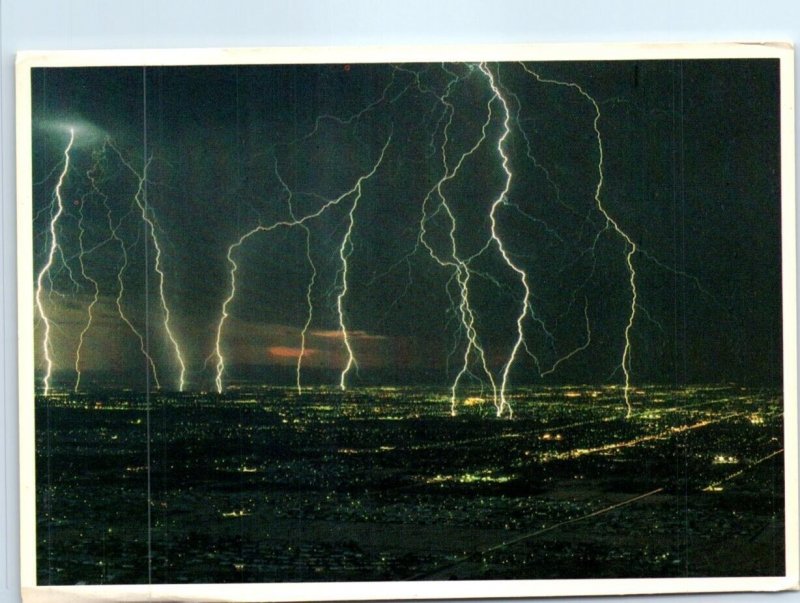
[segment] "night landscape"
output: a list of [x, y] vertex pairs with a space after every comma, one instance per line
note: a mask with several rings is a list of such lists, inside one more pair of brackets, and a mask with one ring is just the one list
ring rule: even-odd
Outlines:
[[783, 576], [785, 568], [779, 63], [777, 59], [675, 60], [34, 68], [31, 73], [33, 176], [32, 188], [36, 491], [36, 574], [39, 585], [96, 584]]

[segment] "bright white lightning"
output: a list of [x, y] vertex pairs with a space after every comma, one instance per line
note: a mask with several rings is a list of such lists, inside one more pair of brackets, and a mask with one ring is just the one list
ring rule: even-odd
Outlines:
[[337, 206], [345, 199], [356, 193], [360, 195], [361, 185], [375, 174], [382, 163], [387, 149], [392, 139], [391, 134], [387, 139], [376, 162], [368, 172], [360, 176], [352, 187], [337, 197], [327, 200], [315, 211], [301, 217], [275, 222], [268, 226], [258, 225], [245, 233], [235, 242], [229, 246], [226, 257], [229, 264], [230, 286], [229, 292], [223, 302], [219, 320], [217, 326], [214, 351], [217, 359], [215, 382], [217, 392], [221, 394], [223, 390], [223, 383], [222, 379], [225, 368], [225, 361], [221, 347], [222, 334], [228, 314], [228, 307], [235, 297], [236, 293], [236, 273], [238, 269], [238, 264], [233, 258], [233, 254], [252, 236], [258, 233], [268, 233], [283, 227], [289, 228], [302, 225], [323, 214], [331, 208]]
[[339, 250], [339, 255], [342, 267], [341, 272], [342, 284], [337, 299], [337, 309], [339, 325], [347, 355], [347, 362], [341, 373], [339, 387], [343, 392], [346, 388], [346, 377], [353, 366], [358, 366], [355, 357], [346, 325], [343, 305], [348, 289], [348, 261], [353, 249], [352, 236], [355, 220], [355, 214], [361, 195], [361, 185], [359, 183], [348, 216], [348, 227]]
[[115, 302], [119, 315], [139, 341], [141, 352], [145, 358], [152, 372], [154, 382], [157, 389], [161, 388], [155, 364], [146, 347], [143, 335], [139, 332], [125, 313], [122, 302], [125, 290], [123, 276], [128, 266], [128, 258], [127, 249], [121, 238], [114, 231], [113, 238], [119, 243], [123, 261], [117, 274], [118, 287]]
[[[112, 214], [107, 202], [107, 198], [100, 190], [94, 177], [89, 175], [93, 189], [99, 193], [107, 210], [107, 222], [110, 236], [119, 246], [122, 259], [122, 263], [117, 272], [117, 281], [118, 285], [115, 303], [120, 318], [128, 327], [139, 342], [140, 350], [146, 361], [152, 373], [154, 383], [157, 389], [161, 388], [155, 364], [147, 349], [143, 336], [136, 328], [126, 314], [123, 308], [122, 301], [125, 293], [125, 289], [123, 276], [128, 266], [128, 258], [127, 249], [124, 242], [117, 232], [127, 215], [122, 218], [116, 226], [112, 223]], [[135, 198], [139, 195], [144, 181], [140, 179], [136, 193]], [[128, 214], [132, 213], [135, 202], [131, 204], [131, 209]], [[104, 147], [109, 145], [107, 140]]]
[[[468, 74], [457, 75], [442, 65], [442, 70], [452, 77], [444, 91], [424, 87], [417, 72], [398, 67], [379, 98], [348, 118], [325, 115], [318, 117], [311, 137], [327, 118], [341, 125], [349, 125], [384, 103], [393, 103], [411, 87], [410, 82], [394, 97], [389, 94], [398, 74], [411, 73], [419, 91], [436, 99], [440, 110], [428, 113], [437, 124], [428, 144], [432, 152], [438, 152], [444, 169], [423, 200], [416, 247], [405, 259], [411, 280], [410, 255], [425, 248], [430, 258], [450, 274], [445, 288], [452, 305], [449, 319], [458, 324], [448, 362], [458, 355], [459, 369], [450, 387], [451, 412], [455, 414], [459, 391], [467, 379], [475, 379], [483, 387], [490, 383], [497, 416], [514, 414], [507, 394], [521, 350], [532, 356], [540, 376], [551, 374], [561, 364], [590, 346], [591, 330], [585, 303], [586, 341], [551, 364], [542, 365], [527, 346], [534, 326], [525, 322], [529, 319], [540, 326], [556, 354], [555, 338], [542, 317], [537, 315], [527, 272], [508, 244], [509, 238], [501, 226], [504, 208], [516, 211], [529, 220], [542, 224], [550, 235], [565, 243], [560, 234], [513, 203], [509, 196], [512, 186], [511, 128], [518, 127], [529, 157], [555, 190], [556, 200], [567, 208], [549, 171], [532, 156], [531, 143], [519, 123], [521, 110], [520, 99], [506, 88], [498, 69], [485, 63], [467, 66]], [[341, 267], [335, 281], [337, 324], [348, 359], [340, 375], [339, 388], [345, 389], [347, 376], [356, 364], [352, 334], [348, 330], [347, 297], [351, 288], [351, 260], [354, 254], [353, 237], [363, 181], [379, 169], [391, 135], [371, 172], [361, 177], [351, 189], [335, 199], [319, 197], [322, 205], [308, 215], [297, 214], [293, 206], [293, 193], [279, 175], [276, 164], [276, 174], [288, 195], [289, 219], [267, 226], [257, 226], [228, 248], [230, 288], [222, 306], [214, 349], [209, 359], [216, 356], [216, 390], [222, 393], [225, 362], [221, 350], [221, 339], [230, 304], [235, 297], [239, 247], [255, 232], [269, 232], [280, 227], [304, 229], [309, 277], [305, 285], [307, 313], [300, 335], [300, 351], [296, 363], [296, 384], [298, 393], [302, 392], [301, 375], [314, 308], [312, 296], [318, 275], [312, 256], [310, 221], [336, 204], [347, 213], [346, 229], [337, 252]], [[449, 184], [469, 169], [470, 158], [480, 148], [489, 147], [487, 133], [490, 127], [499, 129], [488, 152], [495, 157], [505, 176], [501, 190], [496, 197], [490, 191], [491, 203], [485, 215], [487, 231], [482, 241], [483, 249], [470, 256], [465, 256], [460, 223]], [[599, 152], [593, 208], [585, 220], [596, 210], [605, 220], [594, 241], [595, 246], [604, 232], [613, 230], [625, 243], [624, 253], [632, 299], [624, 331], [624, 348], [619, 366], [625, 375], [624, 398], [630, 416], [631, 338], [637, 311], [636, 273], [633, 255], [641, 251], [608, 212], [601, 197], [604, 184], [604, 146], [599, 127], [600, 111], [597, 102], [577, 84], [542, 78], [524, 64], [523, 69], [541, 83], [572, 88], [595, 107], [593, 125]], [[479, 279], [488, 279], [511, 296], [516, 318], [516, 336], [509, 354], [490, 369], [481, 339], [483, 329], [473, 305]], [[45, 392], [49, 389], [52, 362], [51, 321], [45, 314], [47, 290], [43, 304], [41, 297], [49, 279], [51, 295], [62, 295], [52, 286], [60, 260], [69, 273], [71, 260], [61, 250], [65, 218], [70, 218], [60, 195], [70, 166], [70, 153], [76, 155], [75, 130], [70, 131], [71, 137], [50, 210], [51, 221], [48, 262], [37, 278], [37, 308], [44, 324], [47, 373]], [[165, 330], [180, 365], [179, 388], [184, 388], [185, 365], [178, 342], [172, 331], [170, 310], [167, 303], [162, 249], [157, 236], [158, 223], [144, 196], [150, 160], [139, 174], [111, 142], [107, 142], [129, 171], [137, 177], [139, 185], [127, 215], [139, 215], [145, 226], [143, 233], [155, 250], [154, 260]], [[484, 97], [486, 118], [479, 137], [467, 151], [453, 152], [455, 137], [456, 88], [468, 80], [477, 78]], [[88, 318], [81, 332], [75, 359], [76, 391], [81, 383], [81, 355], [101, 289], [83, 261], [93, 250], [85, 248], [83, 207], [81, 207], [77, 259], [81, 270], [74, 275], [94, 285], [94, 297], [87, 309]], [[119, 315], [136, 336], [159, 388], [156, 368], [143, 339], [123, 310], [125, 274], [132, 245], [126, 245], [117, 232], [125, 217], [113, 227], [107, 201], [103, 201], [109, 213], [109, 239], [119, 243], [123, 261], [117, 273], [118, 287], [116, 302]], [[508, 285], [478, 270], [471, 262], [496, 247]]]
[[53, 363], [51, 355], [50, 328], [50, 322], [42, 301], [42, 292], [44, 278], [49, 275], [59, 243], [57, 237], [57, 227], [59, 219], [63, 213], [64, 209], [61, 193], [64, 181], [69, 170], [70, 160], [70, 151], [73, 145], [75, 137], [74, 129], [71, 128], [69, 141], [64, 151], [64, 166], [56, 185], [54, 195], [56, 203], [56, 212], [52, 214], [49, 227], [50, 237], [50, 245], [46, 263], [38, 274], [35, 299], [38, 312], [44, 326], [42, 346], [46, 369], [43, 385], [43, 392], [45, 396], [49, 395], [50, 381], [52, 375]]
[[116, 152], [122, 163], [139, 179], [139, 186], [134, 199], [136, 204], [140, 211], [142, 220], [146, 223], [153, 246], [155, 250], [154, 269], [158, 275], [159, 279], [158, 289], [161, 306], [164, 312], [164, 327], [166, 334], [172, 345], [180, 368], [178, 383], [178, 390], [183, 392], [185, 385], [185, 376], [186, 368], [179, 344], [170, 326], [170, 312], [165, 293], [165, 274], [161, 266], [162, 251], [156, 232], [156, 227], [150, 213], [152, 211], [143, 199], [144, 187], [147, 177], [147, 171], [150, 160], [144, 165], [142, 174], [139, 174], [123, 156], [116, 146], [109, 142], [109, 146]]
[[517, 330], [517, 336], [508, 359], [502, 369], [502, 379], [500, 389], [500, 404], [497, 415], [501, 416], [505, 408], [511, 418], [513, 411], [507, 400], [506, 395], [510, 371], [525, 340], [524, 327], [524, 321], [528, 315], [531, 293], [527, 273], [513, 262], [507, 251], [500, 236], [497, 232], [497, 209], [505, 202], [512, 183], [512, 173], [508, 166], [509, 159], [505, 151], [505, 143], [510, 133], [510, 113], [507, 101], [501, 93], [490, 69], [483, 62], [479, 67], [487, 77], [494, 93], [494, 97], [498, 99], [503, 107], [504, 115], [502, 133], [497, 142], [497, 150], [502, 159], [502, 168], [506, 175], [504, 187], [491, 206], [490, 214], [491, 234], [504, 261], [518, 276], [524, 291], [521, 311], [516, 320]]
[[[461, 260], [457, 260], [459, 264], [457, 275], [457, 280], [459, 284], [461, 300], [459, 306], [462, 324], [466, 329], [468, 343], [464, 351], [462, 367], [453, 382], [451, 389], [451, 415], [456, 415], [456, 406], [457, 392], [460, 381], [469, 371], [469, 362], [470, 354], [474, 351], [477, 355], [484, 373], [490, 381], [493, 397], [493, 401], [499, 412], [500, 408], [497, 404], [497, 386], [493, 375], [487, 364], [485, 352], [478, 340], [478, 336], [475, 326], [475, 316], [469, 301], [469, 283], [471, 272]], [[456, 228], [454, 220], [452, 234]]]
[[624, 398], [629, 418], [632, 412], [632, 406], [630, 402], [631, 333], [635, 319], [637, 303], [636, 273], [633, 263], [633, 257], [637, 250], [637, 245], [625, 232], [607, 211], [602, 203], [601, 194], [604, 182], [603, 164], [604, 160], [604, 149], [599, 124], [601, 114], [599, 106], [595, 99], [576, 83], [544, 78], [524, 64], [520, 63], [524, 70], [542, 83], [562, 86], [574, 89], [582, 96], [591, 103], [594, 110], [593, 128], [596, 136], [599, 156], [597, 165], [598, 179], [594, 195], [595, 205], [606, 221], [606, 225], [611, 227], [624, 242], [626, 246], [625, 262], [629, 273], [629, 281], [631, 292], [630, 312], [624, 332], [624, 346], [622, 358], [619, 367], [624, 373]]
[[[424, 246], [433, 260], [440, 266], [451, 268], [458, 287], [459, 298], [458, 309], [461, 324], [467, 339], [460, 369], [453, 381], [450, 394], [451, 416], [456, 414], [458, 390], [461, 380], [466, 376], [472, 374], [469, 368], [471, 357], [476, 356], [485, 375], [490, 382], [495, 406], [499, 410], [497, 399], [497, 387], [492, 373], [487, 364], [485, 352], [479, 341], [475, 323], [475, 315], [469, 299], [469, 285], [472, 272], [467, 263], [459, 256], [456, 238], [457, 220], [451, 209], [444, 191], [444, 185], [457, 177], [466, 160], [478, 150], [486, 139], [488, 127], [493, 116], [490, 100], [487, 104], [487, 117], [481, 128], [481, 135], [471, 148], [462, 154], [454, 166], [450, 168], [447, 152], [447, 147], [449, 140], [449, 130], [453, 120], [454, 107], [448, 99], [455, 85], [461, 78], [454, 78], [449, 84], [444, 95], [438, 99], [445, 108], [446, 121], [443, 130], [443, 139], [440, 149], [444, 173], [427, 194], [423, 201], [418, 243]], [[434, 218], [441, 211], [445, 213], [450, 224], [449, 235], [450, 246], [449, 258], [442, 258], [434, 249], [427, 239], [426, 223]], [[429, 213], [428, 206], [431, 199], [434, 195], [440, 200], [435, 210]]]
[[[130, 210], [115, 225], [112, 219], [112, 213], [107, 196], [99, 187], [96, 175], [101, 159], [99, 157], [97, 162], [87, 173], [87, 178], [90, 182], [92, 191], [99, 197], [106, 211], [106, 222], [109, 235], [106, 238], [89, 249], [84, 249], [82, 240], [83, 229], [79, 238], [80, 253], [79, 258], [82, 275], [94, 285], [95, 295], [88, 309], [88, 318], [80, 337], [79, 344], [76, 355], [76, 369], [77, 375], [75, 387], [75, 392], [79, 389], [81, 378], [81, 373], [79, 369], [81, 351], [85, 336], [91, 326], [93, 319], [92, 311], [99, 299], [99, 284], [86, 273], [83, 261], [85, 256], [89, 255], [113, 240], [119, 247], [122, 262], [117, 271], [116, 277], [118, 285], [115, 300], [118, 315], [138, 341], [140, 350], [143, 355], [152, 374], [155, 387], [160, 390], [160, 382], [155, 364], [146, 347], [143, 336], [136, 328], [125, 313], [122, 303], [125, 293], [124, 281], [123, 277], [128, 265], [127, 247], [118, 233], [119, 228], [132, 212], [135, 204], [132, 200]], [[100, 157], [105, 154], [108, 144], [106, 140], [100, 152]], [[83, 219], [83, 205], [80, 212]], [[140, 180], [139, 187], [143, 186]]]

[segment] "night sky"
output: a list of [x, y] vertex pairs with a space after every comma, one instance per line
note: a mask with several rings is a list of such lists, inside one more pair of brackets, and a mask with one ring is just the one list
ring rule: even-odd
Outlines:
[[[778, 60], [590, 62], [452, 64], [259, 66], [34, 69], [32, 76], [34, 175], [34, 285], [48, 261], [64, 154], [73, 126], [75, 138], [60, 192], [64, 208], [55, 226], [57, 249], [42, 281], [55, 383], [73, 387], [77, 349], [86, 382], [142, 388], [153, 375], [133, 331], [140, 333], [163, 389], [177, 389], [179, 365], [166, 333], [155, 260], [158, 242], [165, 300], [173, 334], [186, 364], [186, 389], [213, 389], [219, 360], [214, 348], [223, 304], [231, 292], [230, 246], [256, 227], [301, 221], [250, 235], [231, 251], [237, 285], [220, 336], [225, 385], [244, 378], [291, 385], [307, 322], [301, 378], [308, 384], [337, 384], [349, 357], [339, 319], [343, 319], [356, 364], [347, 375], [348, 384], [449, 384], [465, 366], [464, 385], [501, 377], [522, 327], [523, 341], [508, 372], [510, 385], [545, 383], [622, 383], [626, 328], [631, 318], [631, 261], [637, 303], [629, 333], [631, 384], [718, 382], [777, 385], [782, 377]], [[43, 318], [36, 312], [37, 383], [44, 373]], [[597, 204], [599, 151], [595, 105], [603, 155], [600, 204], [620, 230], [613, 228]], [[150, 229], [135, 201], [146, 162], [148, 175], [138, 196], [156, 229]], [[530, 304], [525, 311], [522, 271], [530, 288]], [[482, 351], [467, 354], [471, 332]]]

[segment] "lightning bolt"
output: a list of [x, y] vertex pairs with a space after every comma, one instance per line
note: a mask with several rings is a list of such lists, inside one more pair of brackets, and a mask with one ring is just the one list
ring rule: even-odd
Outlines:
[[[498, 417], [514, 417], [512, 387], [528, 355], [533, 362], [533, 377], [546, 377], [592, 344], [588, 297], [583, 295], [600, 261], [599, 243], [609, 237], [620, 254], [620, 280], [625, 303], [613, 341], [614, 381], [621, 381], [627, 417], [631, 415], [633, 331], [643, 317], [659, 325], [639, 302], [637, 270], [645, 271], [645, 260], [692, 281], [702, 293], [710, 295], [695, 276], [667, 267], [630, 237], [606, 206], [604, 142], [600, 127], [600, 104], [579, 84], [545, 77], [526, 64], [473, 63], [423, 67], [389, 65], [391, 76], [378, 92], [345, 117], [322, 113], [293, 141], [273, 145], [274, 173], [287, 209], [228, 240], [226, 275], [211, 353], [206, 360], [218, 393], [224, 393], [226, 366], [224, 333], [237, 292], [242, 247], [253, 237], [286, 228], [301, 230], [305, 244], [305, 313], [299, 335], [299, 352], [294, 369], [296, 390], [301, 395], [304, 360], [315, 315], [314, 294], [322, 281], [320, 255], [313, 253], [320, 231], [316, 219], [336, 209], [337, 226], [331, 246], [333, 266], [329, 302], [343, 350], [338, 387], [345, 391], [360, 354], [351, 298], [353, 293], [360, 219], [368, 208], [363, 185], [381, 168], [403, 110], [410, 109], [409, 121], [420, 131], [400, 138], [396, 145], [414, 145], [430, 174], [414, 195], [414, 216], [400, 259], [389, 268], [405, 265], [408, 282], [400, 297], [410, 292], [418, 263], [435, 274], [445, 306], [446, 369], [450, 408], [454, 416], [468, 389], [481, 389]], [[97, 317], [104, 286], [115, 292], [116, 313], [136, 338], [157, 388], [161, 388], [156, 365], [136, 320], [126, 313], [131, 253], [141, 238], [154, 255], [147, 268], [157, 273], [157, 294], [170, 366], [179, 368], [176, 385], [181, 392], [186, 387], [186, 365], [169, 302], [165, 258], [158, 222], [146, 196], [152, 157], [140, 168], [134, 167], [110, 138], [103, 143], [102, 155], [86, 174], [93, 191], [83, 198], [78, 216], [64, 205], [63, 192], [68, 175], [73, 189], [80, 156], [74, 149], [75, 133], [72, 129], [61, 160], [42, 182], [58, 177], [50, 204], [37, 214], [43, 224], [49, 209], [49, 227], [40, 234], [46, 260], [36, 277], [36, 308], [43, 330], [44, 394], [50, 393], [54, 363], [52, 297], [72, 295], [56, 290], [68, 276], [75, 288], [90, 291], [75, 353], [75, 392], [81, 387], [87, 346], [86, 337]], [[561, 89], [587, 111], [580, 123], [589, 135], [588, 158], [597, 169], [588, 168], [584, 208], [573, 207], [559, 188], [559, 172], [534, 155], [534, 137], [523, 118], [525, 97], [502, 77], [513, 72], [527, 84]], [[356, 134], [365, 122], [383, 121], [383, 110], [392, 127], [380, 150], [365, 139], [356, 142], [370, 150], [370, 159], [340, 186], [325, 195], [295, 192], [282, 177], [274, 149], [307, 142], [330, 127]], [[516, 248], [512, 219], [521, 219], [546, 241], [547, 252], [565, 255], [556, 261], [560, 275], [586, 261], [591, 270], [551, 315], [536, 274], [538, 251], [524, 252]], [[579, 219], [573, 233], [565, 224], [550, 224], [520, 199], [528, 181], [516, 162], [524, 162], [544, 188], [547, 199]], [[101, 173], [105, 156], [124, 174], [134, 194], [126, 198], [127, 212], [121, 217], [111, 208]], [[96, 249], [115, 242], [116, 285], [89, 259]], [[586, 336], [566, 347], [558, 341], [564, 322], [574, 317], [578, 328], [581, 296]], [[496, 289], [504, 299], [502, 322], [481, 305], [487, 287]], [[476, 194], [463, 192], [472, 183], [469, 170], [486, 170], [489, 175], [479, 187], [480, 205], [463, 209]], [[105, 207], [107, 226], [96, 227], [90, 218]], [[73, 242], [77, 218], [77, 254], [64, 254]], [[139, 223], [134, 242], [127, 226]], [[499, 352], [493, 337], [502, 333], [503, 341]], [[537, 358], [539, 337], [546, 351]], [[479, 232], [469, 228], [477, 215]], [[592, 131], [588, 130], [589, 106], [592, 111]]]
[[306, 258], [309, 266], [312, 272], [306, 288], [307, 317], [301, 332], [301, 349], [297, 361], [296, 369], [297, 375], [297, 385], [298, 393], [302, 393], [301, 380], [301, 374], [302, 362], [305, 354], [307, 333], [310, 326], [313, 320], [313, 307], [312, 294], [317, 274], [316, 268], [311, 255], [311, 236], [310, 229], [301, 223], [306, 235]]
[[339, 387], [343, 392], [346, 388], [346, 377], [352, 367], [357, 365], [345, 321], [344, 310], [344, 300], [348, 290], [348, 260], [353, 250], [352, 233], [355, 221], [355, 214], [361, 194], [361, 185], [359, 184], [356, 190], [355, 196], [348, 215], [348, 226], [339, 249], [339, 257], [341, 261], [341, 286], [336, 302], [340, 330], [342, 334], [343, 342], [347, 352], [347, 362], [341, 373]]
[[[81, 224], [84, 217], [84, 208], [82, 203], [81, 210], [81, 220], [79, 224], [79, 253], [78, 258], [83, 277], [93, 284], [94, 296], [87, 310], [87, 321], [79, 337], [79, 343], [76, 353], [76, 361], [75, 366], [77, 375], [74, 389], [77, 393], [80, 386], [81, 378], [80, 362], [82, 346], [93, 321], [93, 309], [99, 301], [99, 283], [86, 272], [84, 258], [95, 252], [102, 247], [113, 241], [118, 245], [122, 261], [116, 273], [117, 291], [115, 298], [115, 304], [119, 317], [139, 342], [139, 348], [145, 359], [157, 389], [161, 388], [155, 363], [146, 348], [143, 335], [139, 332], [125, 312], [122, 303], [125, 294], [124, 275], [128, 265], [127, 246], [118, 233], [122, 225], [134, 211], [136, 204], [132, 199], [130, 208], [115, 225], [112, 211], [106, 194], [101, 190], [98, 180], [100, 176], [101, 164], [106, 155], [109, 141], [105, 141], [102, 147], [97, 153], [96, 161], [86, 175], [92, 190], [100, 199], [106, 212], [106, 224], [109, 236], [87, 250], [83, 244], [83, 231]], [[137, 190], [135, 197], [141, 193]], [[143, 185], [140, 180], [139, 189]]]
[[156, 226], [152, 217], [152, 209], [144, 199], [144, 186], [147, 176], [147, 170], [151, 161], [152, 157], [145, 163], [141, 175], [136, 171], [113, 143], [109, 140], [108, 145], [117, 155], [122, 163], [138, 180], [139, 184], [134, 200], [140, 212], [142, 220], [146, 224], [149, 236], [155, 250], [154, 269], [158, 275], [159, 282], [158, 287], [159, 297], [164, 316], [163, 324], [165, 332], [173, 348], [179, 367], [178, 389], [183, 392], [185, 385], [186, 365], [179, 345], [170, 325], [171, 313], [166, 300], [165, 289], [165, 274], [161, 265], [162, 259], [162, 250], [156, 232]]
[[568, 360], [577, 354], [588, 348], [591, 343], [591, 327], [588, 314], [588, 299], [585, 297], [584, 304], [584, 314], [586, 334], [586, 338], [584, 343], [578, 346], [563, 356], [555, 360], [549, 369], [540, 372], [541, 377], [554, 373], [559, 365]]
[[[157, 389], [161, 388], [155, 364], [146, 347], [143, 336], [133, 324], [125, 312], [122, 303], [125, 293], [124, 281], [123, 277], [128, 267], [128, 255], [125, 243], [118, 233], [119, 228], [132, 212], [136, 204], [134, 200], [131, 201], [131, 208], [120, 220], [115, 226], [112, 219], [112, 212], [106, 195], [100, 190], [96, 178], [92, 172], [89, 176], [92, 187], [100, 196], [106, 209], [106, 216], [110, 239], [116, 242], [119, 248], [122, 261], [116, 275], [117, 285], [117, 294], [115, 298], [115, 305], [120, 318], [127, 326], [138, 341], [140, 349], [153, 376], [153, 380]], [[137, 190], [134, 196], [135, 200], [139, 195], [144, 181], [139, 179]], [[109, 146], [109, 141], [105, 141], [103, 148], [103, 153]]]
[[69, 141], [64, 151], [64, 166], [56, 185], [54, 194], [56, 209], [55, 213], [51, 213], [51, 217], [49, 225], [50, 239], [50, 244], [46, 262], [38, 274], [35, 299], [38, 312], [44, 326], [42, 349], [46, 367], [46, 371], [43, 382], [43, 392], [45, 396], [49, 395], [53, 364], [51, 353], [50, 331], [51, 323], [43, 305], [42, 298], [43, 281], [49, 274], [53, 264], [56, 252], [60, 248], [57, 237], [57, 228], [58, 222], [64, 211], [63, 200], [61, 194], [63, 184], [69, 170], [70, 160], [70, 154], [75, 138], [74, 128], [70, 128], [70, 136]]
[[[306, 349], [306, 343], [308, 330], [313, 320], [313, 313], [314, 307], [312, 299], [312, 295], [317, 275], [317, 271], [311, 253], [311, 231], [305, 223], [299, 223], [298, 226], [305, 232], [306, 252], [306, 260], [311, 271], [311, 275], [307, 284], [306, 291], [306, 305], [307, 311], [306, 318], [300, 336], [300, 352], [297, 359], [296, 368], [296, 385], [298, 394], [302, 393], [302, 385], [301, 378], [302, 364]], [[282, 177], [278, 169], [277, 158], [275, 158], [274, 167], [276, 177], [287, 194], [287, 204], [290, 216], [293, 221], [298, 220], [293, 208], [293, 192], [289, 187]]]
[[85, 230], [84, 225], [84, 203], [88, 197], [84, 197], [79, 210], [80, 216], [78, 224], [79, 232], [78, 243], [79, 241], [79, 253], [78, 258], [81, 274], [83, 278], [92, 284], [94, 293], [91, 301], [87, 309], [87, 320], [79, 335], [79, 342], [76, 351], [75, 365], [76, 377], [74, 388], [75, 393], [79, 391], [82, 373], [81, 372], [81, 353], [84, 343], [85, 337], [90, 328], [93, 321], [93, 311], [99, 299], [99, 285], [97, 281], [87, 273], [84, 259], [86, 252], [84, 241]]
[[143, 335], [138, 331], [126, 314], [123, 308], [122, 302], [125, 291], [123, 276], [128, 266], [128, 258], [127, 249], [123, 240], [114, 232], [113, 237], [119, 244], [121, 253], [123, 260], [117, 275], [117, 280], [118, 286], [115, 301], [117, 310], [121, 318], [138, 340], [140, 345], [140, 350], [151, 370], [156, 388], [157, 389], [161, 388], [155, 364], [146, 347]]
[[[476, 142], [460, 156], [457, 162], [451, 168], [448, 156], [449, 131], [452, 124], [455, 108], [449, 98], [456, 86], [463, 78], [455, 76], [450, 81], [439, 101], [445, 109], [442, 117], [447, 116], [443, 130], [443, 139], [439, 150], [444, 173], [428, 192], [423, 201], [419, 229], [418, 244], [424, 247], [430, 256], [439, 266], [452, 269], [452, 276], [457, 284], [459, 300], [457, 306], [462, 330], [466, 337], [467, 342], [463, 353], [461, 366], [450, 387], [451, 416], [456, 414], [458, 391], [461, 380], [468, 375], [475, 377], [470, 370], [471, 358], [475, 357], [491, 385], [493, 401], [499, 412], [500, 408], [497, 402], [497, 386], [493, 375], [487, 364], [485, 351], [480, 343], [475, 324], [475, 314], [470, 302], [470, 280], [473, 272], [459, 254], [456, 235], [457, 221], [448, 201], [444, 186], [457, 177], [464, 164], [482, 145], [487, 137], [487, 130], [493, 116], [490, 100], [487, 104], [487, 116], [481, 128], [481, 133]], [[443, 257], [437, 253], [427, 236], [428, 232], [425, 225], [437, 216], [442, 211], [450, 226], [448, 234], [450, 246], [448, 257]], [[429, 213], [429, 206], [434, 198], [438, 199], [438, 203], [433, 211]]]
[[505, 408], [511, 418], [513, 411], [506, 397], [506, 393], [510, 371], [525, 340], [524, 325], [525, 319], [528, 315], [531, 293], [527, 273], [514, 263], [504, 245], [503, 241], [497, 231], [497, 221], [496, 214], [499, 207], [505, 203], [511, 186], [512, 178], [512, 173], [508, 165], [509, 159], [505, 149], [505, 142], [510, 133], [510, 113], [508, 103], [500, 91], [494, 76], [486, 64], [482, 63], [479, 68], [487, 77], [495, 97], [499, 100], [503, 108], [504, 117], [502, 133], [497, 142], [497, 151], [501, 158], [502, 168], [506, 175], [504, 188], [491, 205], [490, 215], [491, 229], [491, 235], [506, 265], [516, 273], [524, 290], [524, 294], [521, 306], [521, 311], [516, 320], [517, 330], [517, 336], [508, 359], [502, 369], [502, 379], [500, 389], [500, 404], [497, 415], [501, 416]]
[[521, 62], [521, 68], [542, 84], [551, 84], [570, 88], [576, 91], [591, 104], [594, 111], [593, 128], [597, 142], [598, 154], [597, 172], [598, 178], [594, 194], [595, 206], [605, 220], [606, 228], [611, 228], [623, 241], [626, 247], [625, 260], [629, 276], [629, 282], [631, 294], [630, 311], [624, 331], [624, 345], [622, 357], [619, 367], [622, 371], [624, 376], [624, 400], [627, 410], [627, 416], [630, 417], [632, 410], [630, 399], [631, 358], [632, 351], [631, 332], [635, 322], [638, 292], [636, 285], [636, 272], [633, 262], [633, 257], [637, 251], [637, 245], [608, 212], [605, 207], [601, 197], [604, 181], [603, 165], [604, 161], [604, 150], [602, 137], [599, 127], [601, 112], [597, 101], [577, 83], [545, 78]]
[[223, 390], [223, 376], [225, 369], [225, 361], [222, 351], [222, 338], [225, 322], [229, 316], [228, 309], [236, 294], [236, 273], [238, 269], [238, 265], [233, 256], [238, 249], [251, 237], [259, 233], [268, 233], [281, 228], [289, 228], [301, 226], [325, 213], [332, 208], [338, 206], [346, 199], [357, 193], [360, 197], [361, 185], [375, 174], [382, 163], [392, 138], [391, 133], [383, 146], [376, 162], [368, 172], [360, 176], [352, 187], [336, 197], [328, 199], [314, 212], [298, 217], [292, 217], [288, 220], [280, 220], [267, 226], [259, 225], [241, 235], [239, 239], [229, 246], [226, 256], [229, 267], [229, 292], [223, 302], [216, 331], [214, 350], [217, 360], [215, 382], [217, 392], [221, 394]]

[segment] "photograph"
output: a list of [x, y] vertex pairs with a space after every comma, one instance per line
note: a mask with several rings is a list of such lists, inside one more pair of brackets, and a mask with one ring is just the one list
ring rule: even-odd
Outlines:
[[339, 585], [328, 596], [343, 599], [360, 583], [415, 583], [414, 596], [547, 595], [546, 583], [576, 595], [613, 580], [613, 592], [662, 592], [788, 588], [797, 583], [795, 313], [792, 52], [788, 46], [606, 46], [352, 50], [348, 49], [22, 54], [18, 61], [20, 396], [24, 587], [203, 585], [244, 585], [290, 588], [278, 597], [320, 599], [325, 594], [303, 595], [302, 584]]

